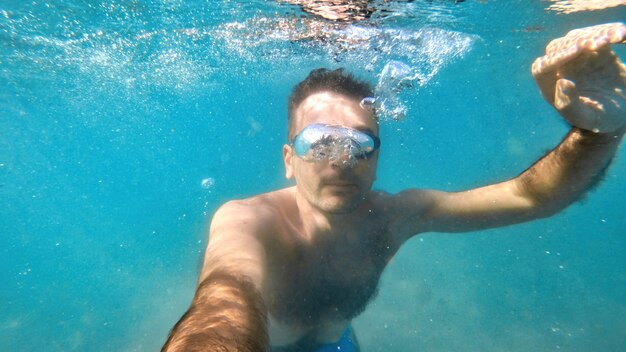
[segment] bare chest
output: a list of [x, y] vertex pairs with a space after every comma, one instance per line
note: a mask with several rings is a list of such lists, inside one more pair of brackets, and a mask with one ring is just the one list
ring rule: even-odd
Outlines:
[[343, 321], [349, 321], [363, 311], [370, 300], [375, 296], [381, 274], [395, 249], [388, 245], [382, 236], [370, 235], [370, 241], [367, 237], [357, 244], [352, 243], [332, 242], [311, 246], [303, 244], [293, 246], [280, 264], [274, 268], [272, 284], [267, 304], [271, 315], [288, 325], [312, 328]]

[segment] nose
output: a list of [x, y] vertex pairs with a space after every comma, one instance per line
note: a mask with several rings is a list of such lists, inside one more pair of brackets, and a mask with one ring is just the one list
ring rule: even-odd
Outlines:
[[330, 159], [331, 165], [335, 168], [352, 168], [356, 166], [359, 161], [358, 156], [360, 152], [360, 145], [353, 140], [348, 139], [339, 144], [341, 148], [337, 148], [334, 154]]
[[358, 161], [358, 159], [348, 152], [344, 152], [334, 158], [331, 159], [330, 162], [331, 167], [335, 169], [349, 169], [355, 167]]

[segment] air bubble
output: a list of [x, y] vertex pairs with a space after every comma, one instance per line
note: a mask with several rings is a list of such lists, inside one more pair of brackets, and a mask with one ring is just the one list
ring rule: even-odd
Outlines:
[[384, 67], [381, 72], [375, 90], [375, 92], [378, 97], [376, 109], [379, 114], [379, 118], [383, 120], [393, 120], [398, 121], [404, 119], [407, 114], [407, 108], [405, 103], [401, 100], [399, 95], [403, 90], [413, 87], [413, 82], [420, 82], [419, 74], [410, 66], [403, 62], [395, 60], [390, 60]]
[[201, 182], [201, 187], [204, 189], [212, 189], [215, 185], [215, 179], [211, 177], [210, 177], [203, 179]]

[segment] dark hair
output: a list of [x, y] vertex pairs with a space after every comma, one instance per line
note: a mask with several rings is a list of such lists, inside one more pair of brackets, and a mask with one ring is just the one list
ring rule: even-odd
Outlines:
[[369, 96], [373, 96], [373, 88], [369, 83], [355, 78], [351, 73], [347, 72], [342, 68], [331, 70], [322, 68], [312, 70], [305, 79], [294, 87], [289, 98], [288, 105], [288, 130], [291, 138], [293, 116], [298, 106], [308, 97], [313, 94], [324, 91], [329, 91], [347, 96], [359, 100]]

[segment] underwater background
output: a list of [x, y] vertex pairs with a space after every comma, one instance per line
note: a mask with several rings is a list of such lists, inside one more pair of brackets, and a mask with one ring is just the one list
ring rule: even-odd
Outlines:
[[[626, 19], [626, 6], [567, 14], [545, 9], [553, 3], [543, 0], [498, 0], [373, 2], [379, 9], [367, 21], [340, 25], [317, 19], [294, 5], [274, 1], [88, 0], [27, 1], [3, 0], [0, 5], [0, 351], [155, 351], [161, 347], [170, 329], [188, 307], [194, 291], [212, 214], [221, 203], [291, 185], [285, 178], [280, 149], [286, 140], [286, 102], [290, 89], [312, 69], [345, 67], [375, 85], [389, 108], [381, 119], [382, 145], [376, 189], [395, 192], [409, 187], [460, 190], [500, 181], [516, 176], [561, 140], [569, 128], [542, 99], [530, 75], [530, 66], [548, 42], [574, 28]], [[363, 351], [626, 351], [626, 158], [621, 150], [600, 185], [583, 200], [555, 217], [511, 227], [465, 234], [427, 234], [414, 238], [398, 253], [384, 273], [377, 299], [353, 323]], [[616, 53], [626, 60], [626, 49], [615, 46]]]

